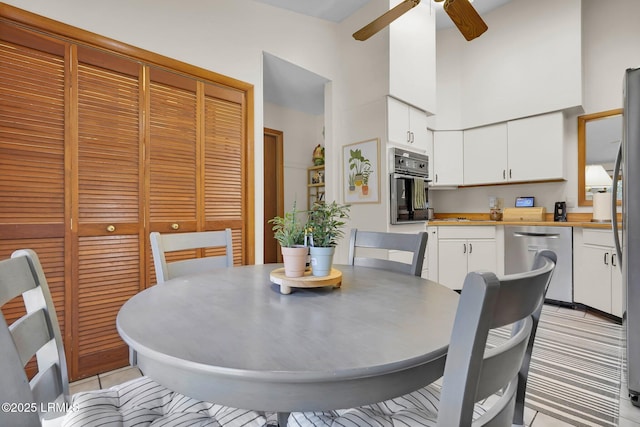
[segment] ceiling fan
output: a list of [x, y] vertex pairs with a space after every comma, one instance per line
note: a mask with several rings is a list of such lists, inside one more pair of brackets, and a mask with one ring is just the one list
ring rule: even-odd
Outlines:
[[[437, 2], [444, 1], [443, 8], [465, 38], [466, 40], [470, 41], [484, 33], [488, 28], [486, 24], [479, 15], [468, 0], [433, 0]], [[419, 4], [421, 0], [404, 0], [404, 1], [388, 11], [370, 23], [354, 33], [353, 36], [356, 40], [364, 41], [384, 28], [408, 11]]]

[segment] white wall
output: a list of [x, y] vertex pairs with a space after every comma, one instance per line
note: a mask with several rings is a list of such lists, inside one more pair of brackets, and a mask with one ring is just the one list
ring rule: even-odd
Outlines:
[[581, 104], [582, 95], [581, 72], [581, 0], [538, 0], [534, 2], [526, 0], [514, 0], [482, 16], [489, 28], [482, 36], [469, 42], [462, 37], [455, 27], [437, 32], [438, 104], [433, 129], [464, 129], [574, 107]]
[[312, 115], [289, 109], [270, 103], [264, 103], [264, 127], [282, 131], [283, 135], [284, 188], [284, 205], [285, 211], [290, 210], [295, 200], [298, 210], [307, 210], [307, 168], [313, 166], [312, 153], [317, 144], [324, 144], [323, 135], [324, 115]]
[[[565, 171], [568, 178], [566, 182], [479, 187], [463, 189], [431, 192], [431, 200], [437, 212], [488, 212], [488, 196], [502, 197], [506, 207], [513, 206], [516, 195], [535, 195], [537, 205], [546, 207], [551, 212], [555, 201], [566, 200], [570, 205], [577, 205], [577, 116], [622, 107], [622, 78], [624, 70], [629, 67], [640, 66], [640, 54], [638, 50], [640, 31], [636, 18], [640, 15], [640, 3], [636, 0], [618, 0], [607, 2], [596, 0], [582, 0], [582, 108], [568, 111], [565, 116]], [[449, 84], [442, 84], [438, 76], [438, 110], [440, 111], [444, 90], [451, 94], [456, 94]], [[556, 8], [561, 2], [555, 2], [552, 7], [543, 7], [536, 2], [528, 2], [550, 15], [554, 15]], [[592, 212], [591, 207], [569, 207], [568, 212]], [[459, 118], [455, 118], [444, 125], [454, 126], [462, 122]], [[509, 18], [512, 22], [525, 14], [515, 14]], [[438, 31], [437, 38], [452, 38], [450, 34], [441, 35]], [[497, 26], [488, 21], [489, 27], [487, 34]], [[539, 32], [544, 32], [548, 28], [544, 25], [537, 28]], [[441, 72], [439, 55], [437, 72]], [[448, 61], [455, 52], [448, 52]], [[515, 4], [522, 0], [514, 0]]]
[[586, 114], [618, 108], [622, 108], [622, 82], [624, 70], [628, 68], [640, 67], [640, 26], [637, 21], [640, 16], [640, 2], [636, 0], [616, 0], [604, 2], [596, 0], [583, 0], [583, 47], [584, 110]]

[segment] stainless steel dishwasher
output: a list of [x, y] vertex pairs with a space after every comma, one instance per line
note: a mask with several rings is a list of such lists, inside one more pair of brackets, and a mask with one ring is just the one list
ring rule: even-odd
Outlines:
[[573, 277], [572, 248], [572, 227], [561, 226], [555, 227], [525, 226], [505, 226], [505, 274], [517, 273], [527, 271], [531, 269], [536, 251], [543, 249], [549, 249], [554, 251], [558, 258], [556, 267], [545, 298], [549, 301], [573, 306]]

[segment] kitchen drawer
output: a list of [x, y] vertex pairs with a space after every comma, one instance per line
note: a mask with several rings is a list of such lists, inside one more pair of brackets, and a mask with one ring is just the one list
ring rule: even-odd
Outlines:
[[583, 244], [587, 244], [611, 247], [615, 245], [613, 238], [613, 232], [610, 230], [597, 230], [583, 229]]
[[438, 238], [441, 239], [496, 239], [496, 226], [441, 226], [438, 231]]

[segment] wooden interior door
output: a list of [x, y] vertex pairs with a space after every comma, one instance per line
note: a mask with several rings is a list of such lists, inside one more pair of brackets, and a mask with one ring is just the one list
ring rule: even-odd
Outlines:
[[128, 347], [121, 339], [116, 329], [116, 317], [121, 306], [141, 289], [143, 270], [143, 215], [141, 207], [142, 157], [143, 152], [140, 111], [142, 66], [134, 61], [120, 58], [89, 48], [78, 47], [76, 72], [78, 113], [77, 134], [70, 139], [75, 142], [73, 168], [73, 215], [78, 222], [72, 226], [73, 242], [73, 350], [74, 358], [70, 368], [72, 378], [80, 378], [128, 365]]
[[282, 216], [284, 212], [283, 155], [283, 132], [265, 128], [264, 131], [264, 177], [263, 181], [264, 201], [264, 263], [275, 263], [282, 262], [282, 255], [278, 244], [274, 237], [273, 225], [267, 221], [276, 216]]
[[[64, 43], [0, 22], [0, 259], [8, 258], [17, 249], [31, 248], [36, 251], [42, 264], [52, 295], [65, 344], [69, 342], [71, 317], [65, 307], [71, 295], [67, 286], [69, 271], [65, 264], [66, 226], [68, 219], [65, 209], [66, 186], [65, 164], [65, 60], [67, 53]], [[24, 313], [24, 304], [18, 300], [3, 306], [3, 313], [9, 324]]]
[[[198, 139], [200, 135], [198, 117], [197, 80], [151, 67], [149, 71], [148, 93], [149, 113], [148, 127], [147, 174], [148, 185], [147, 190], [148, 228], [145, 238], [149, 263], [147, 270], [150, 278], [147, 285], [156, 284], [155, 274], [148, 234], [155, 231], [161, 233], [198, 231], [198, 176], [200, 164], [198, 157]], [[197, 255], [195, 250], [166, 255], [169, 261], [194, 257]]]
[[[246, 138], [245, 119], [245, 95], [239, 91], [203, 83], [201, 87], [204, 122], [202, 126], [203, 131], [202, 144], [204, 152], [202, 156], [203, 172], [203, 211], [201, 228], [208, 231], [222, 230], [231, 227], [233, 239], [233, 256], [235, 266], [249, 263], [246, 249], [249, 244], [249, 222], [246, 213], [246, 204], [249, 197], [246, 178], [250, 173], [247, 167], [247, 149], [243, 142]], [[206, 255], [214, 255], [216, 250], [208, 249]]]

